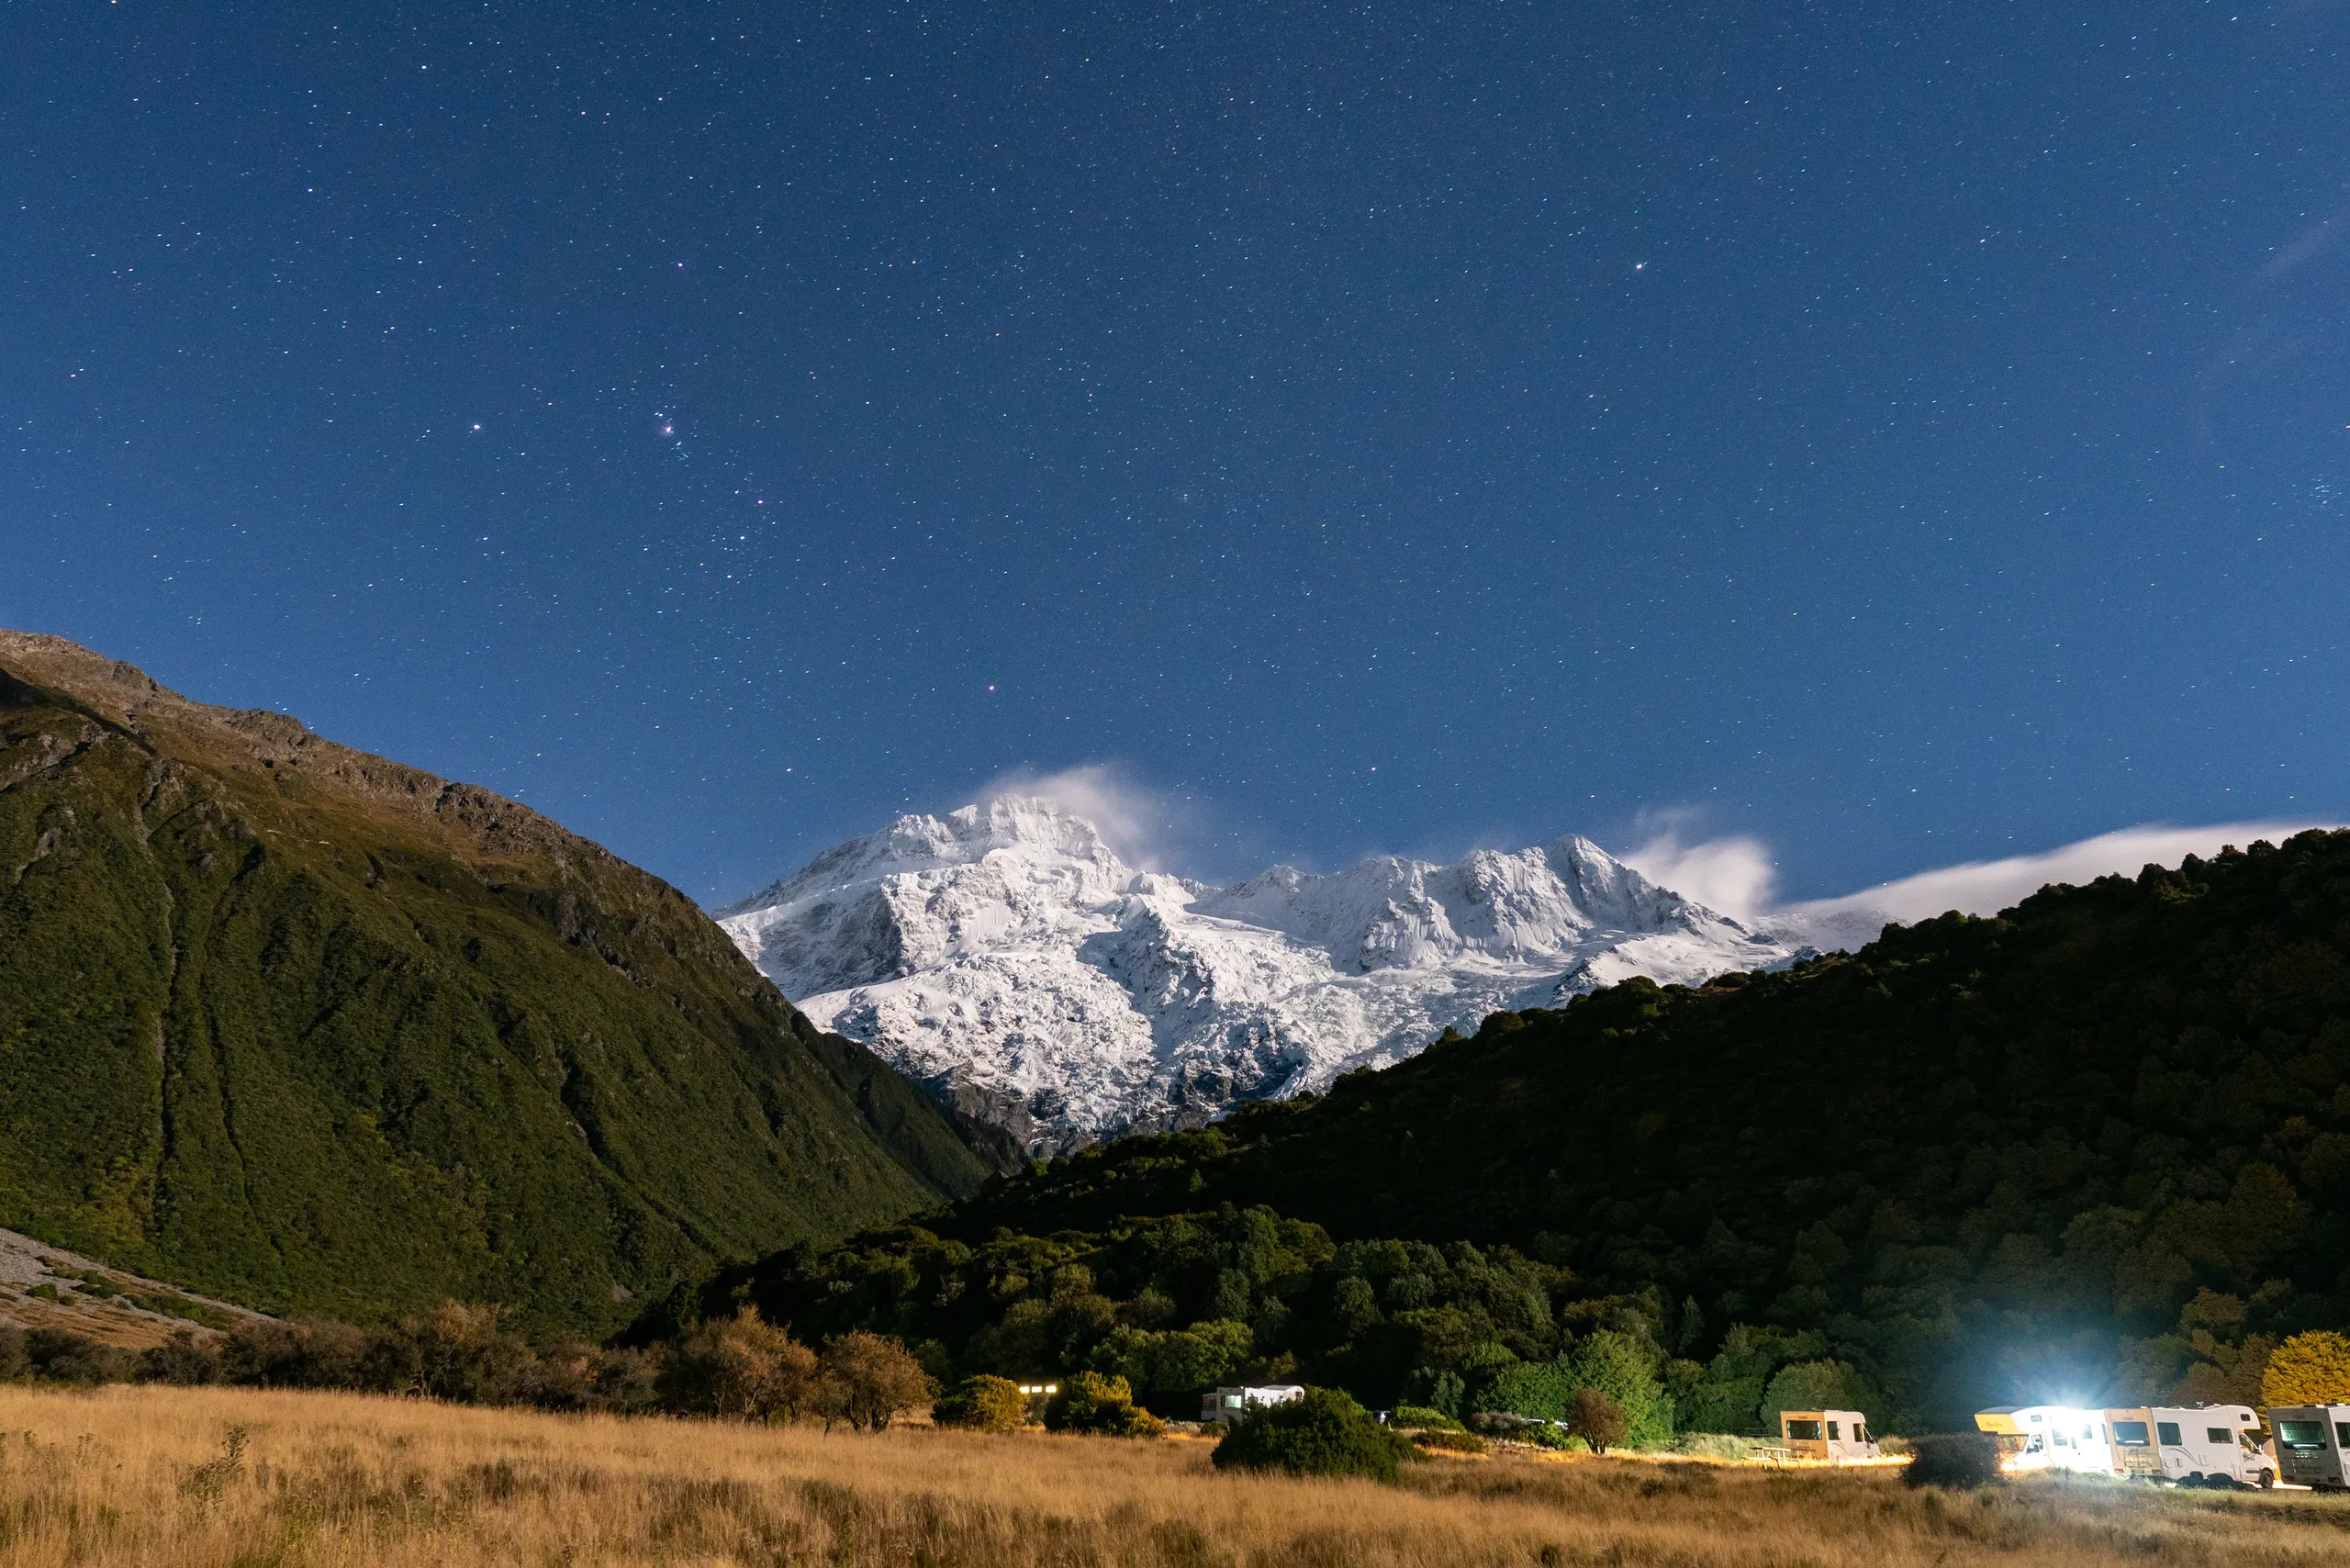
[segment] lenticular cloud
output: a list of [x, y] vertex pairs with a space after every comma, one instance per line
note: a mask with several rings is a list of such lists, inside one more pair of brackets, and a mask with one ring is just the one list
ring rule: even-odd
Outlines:
[[1996, 914], [2051, 883], [2083, 884], [2104, 875], [2134, 875], [2148, 862], [2174, 866], [2188, 854], [2210, 857], [2228, 845], [2242, 846], [2261, 839], [2277, 843], [2298, 832], [2333, 824], [2308, 822], [2258, 821], [2200, 826], [2145, 824], [2092, 837], [2042, 854], [1964, 864], [1912, 875], [1846, 896], [1796, 904], [1779, 913], [1778, 921], [1814, 924], [1842, 947], [1851, 930], [1864, 930], [1863, 941], [1885, 921], [1910, 923], [1954, 910], [1970, 914]]

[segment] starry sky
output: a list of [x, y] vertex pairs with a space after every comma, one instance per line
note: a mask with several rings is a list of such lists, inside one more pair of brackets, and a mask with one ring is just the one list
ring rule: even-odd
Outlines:
[[905, 809], [947, 810], [1010, 774], [1097, 767], [1149, 806], [1169, 862], [1207, 876], [1584, 834], [1621, 846], [1658, 830], [1759, 836], [1798, 897], [2144, 823], [2350, 815], [2350, 17], [2339, 4], [1539, 5], [171, 6], [128, 0], [0, 10], [0, 622], [84, 641], [205, 700], [286, 709], [333, 737], [518, 796], [714, 903]]

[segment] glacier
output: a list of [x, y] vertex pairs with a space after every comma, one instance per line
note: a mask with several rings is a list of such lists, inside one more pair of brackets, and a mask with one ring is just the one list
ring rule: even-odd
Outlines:
[[1002, 797], [941, 816], [912, 814], [842, 846], [716, 916], [741, 950], [816, 1023], [861, 1042], [952, 1105], [1011, 1130], [1034, 1155], [1058, 1154], [1119, 1133], [1203, 1125], [1246, 1101], [1319, 1092], [1342, 1073], [1404, 1060], [1451, 1027], [1472, 1032], [1489, 1013], [1546, 1005], [1634, 976], [1693, 984], [1729, 970], [1783, 967], [1806, 953], [1799, 932], [1751, 924], [1655, 886], [1586, 838], [1513, 851], [1477, 850], [1452, 866], [1382, 856], [1324, 875], [1281, 866], [1227, 888], [1125, 865], [1091, 823], [1046, 798]]

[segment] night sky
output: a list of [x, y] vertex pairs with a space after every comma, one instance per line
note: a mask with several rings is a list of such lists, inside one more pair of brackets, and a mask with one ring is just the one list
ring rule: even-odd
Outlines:
[[0, 623], [72, 636], [206, 700], [288, 709], [328, 735], [518, 796], [714, 902], [908, 809], [947, 810], [1008, 772], [1103, 765], [1169, 809], [1160, 850], [1202, 875], [1587, 834], [1621, 846], [1656, 830], [1760, 835], [1797, 897], [2148, 822], [2350, 815], [2350, 16], [2337, 4], [1643, 6], [166, 6], [129, 0], [0, 10]]

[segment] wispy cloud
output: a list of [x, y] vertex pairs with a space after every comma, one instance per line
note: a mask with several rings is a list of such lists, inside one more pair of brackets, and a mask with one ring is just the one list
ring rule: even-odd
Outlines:
[[1192, 812], [1187, 801], [1138, 782], [1122, 766], [1101, 762], [1046, 773], [1021, 767], [1002, 774], [984, 787], [978, 797], [982, 803], [1008, 796], [1049, 799], [1069, 813], [1091, 823], [1123, 860], [1141, 870], [1163, 870], [1162, 857], [1187, 838]]
[[2143, 824], [2096, 836], [2040, 854], [1963, 864], [1917, 874], [1839, 898], [1805, 902], [1780, 913], [1787, 916], [1847, 925], [1862, 915], [1908, 923], [1953, 911], [1987, 915], [2008, 908], [2050, 883], [2081, 884], [2111, 874], [2134, 875], [2148, 862], [2175, 867], [2187, 854], [2210, 857], [2227, 845], [2242, 846], [2257, 840], [2280, 841], [2300, 831], [2335, 824], [2301, 821], [2258, 821], [2197, 826]]
[[1651, 835], [1620, 859], [1652, 883], [1723, 913], [1744, 918], [1764, 913], [1774, 905], [1777, 874], [1765, 844], [1750, 835], [1727, 835], [1686, 843], [1680, 832], [1689, 819], [1687, 812], [1644, 813], [1639, 826]]
[[[2202, 825], [2142, 824], [2081, 840], [2045, 852], [1930, 869], [1839, 897], [1782, 904], [1774, 859], [1767, 842], [1750, 834], [1691, 835], [1697, 812], [1663, 809], [1641, 813], [1635, 831], [1647, 836], [1621, 860], [1657, 885], [1733, 916], [1758, 922], [1820, 947], [1848, 947], [1873, 939], [1885, 922], [1912, 923], [1954, 910], [1972, 914], [1995, 914], [2052, 883], [2082, 884], [2110, 874], [2134, 875], [2148, 862], [2175, 867], [2188, 853], [2210, 857], [2225, 846], [2282, 840], [2306, 829], [2340, 825], [2314, 821], [2263, 820]], [[1120, 765], [1103, 762], [1048, 772], [1019, 767], [991, 780], [978, 795], [982, 801], [1007, 796], [1043, 796], [1093, 824], [1121, 857], [1140, 869], [1191, 869], [1181, 863], [1203, 833], [1199, 803], [1142, 784]]]

